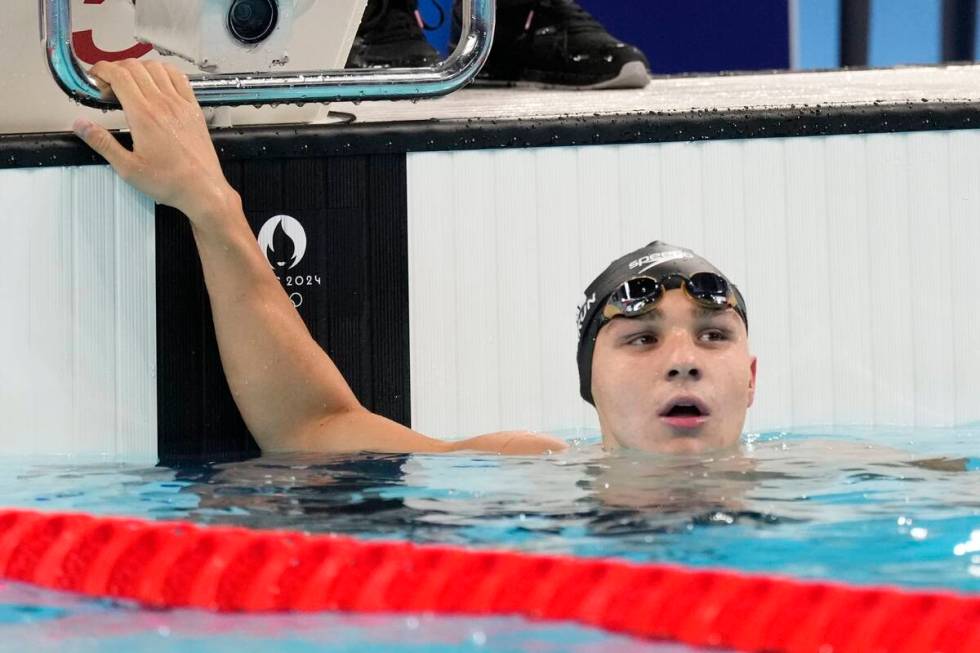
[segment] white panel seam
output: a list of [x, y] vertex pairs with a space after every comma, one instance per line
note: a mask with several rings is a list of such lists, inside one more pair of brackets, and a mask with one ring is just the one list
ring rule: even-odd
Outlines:
[[[919, 387], [918, 371], [915, 359], [913, 357], [911, 366], [912, 406], [912, 425], [919, 425], [918, 405]], [[902, 143], [904, 152], [904, 169], [903, 182], [906, 189], [911, 188], [911, 146], [909, 138], [904, 138]], [[909, 202], [906, 202], [904, 209], [906, 213], [906, 234], [909, 249], [915, 241], [912, 234], [913, 222], [909, 208]], [[916, 335], [918, 331], [917, 318], [919, 312], [912, 309], [909, 321], [910, 338], [913, 345], [917, 342]], [[906, 280], [905, 288], [912, 288], [912, 266], [907, 260], [904, 268]]]
[[123, 183], [115, 174], [113, 178], [111, 197], [112, 205], [110, 212], [113, 223], [114, 250], [113, 255], [113, 313], [114, 335], [113, 339], [114, 363], [114, 408], [113, 412], [114, 434], [112, 443], [113, 447], [113, 455], [118, 455], [120, 451], [120, 428], [121, 424], [120, 413], [122, 409], [120, 380], [122, 376], [121, 365], [121, 339], [122, 331], [119, 327], [121, 323], [121, 276], [120, 261], [121, 243], [120, 236], [121, 222], [119, 214], [120, 203], [118, 195], [121, 190], [119, 185]]
[[[824, 250], [823, 254], [826, 270], [832, 270], [830, 250], [832, 246], [830, 236], [828, 209], [828, 190], [829, 186], [827, 176], [827, 139], [822, 139], [820, 143], [823, 166], [824, 169], [821, 176], [823, 186], [822, 190], [824, 210], [820, 223], [824, 233]], [[837, 350], [835, 339], [831, 336], [828, 340], [830, 348], [828, 359], [830, 368], [830, 377], [833, 383], [837, 378], [836, 356]], [[835, 307], [830, 290], [830, 283], [825, 283], [822, 289], [827, 295], [827, 302], [830, 320], [833, 324], [836, 318], [834, 311]], [[830, 392], [829, 396], [831, 405], [831, 418], [835, 424], [837, 420], [838, 408], [836, 393]]]
[[[499, 229], [495, 228], [490, 231], [492, 241], [493, 255], [491, 259], [494, 263], [492, 274], [494, 280], [498, 305], [504, 295], [501, 276], [498, 271], [497, 264], [499, 257]], [[506, 346], [512, 343], [504, 343], [504, 331], [501, 323], [503, 318], [502, 311], [496, 309], [495, 314], [496, 318], [495, 325], [497, 347]], [[499, 425], [504, 414], [504, 397], [502, 392], [496, 392], [496, 412], [494, 422]], [[502, 368], [503, 357], [497, 354], [494, 358], [494, 364], [497, 368], [497, 380], [507, 379], [507, 371]], [[497, 189], [498, 180], [498, 172], [492, 158], [489, 167], [491, 188]], [[497, 215], [497, 193], [493, 192], [490, 196], [493, 215]]]
[[[796, 399], [794, 391], [795, 386], [793, 374], [789, 372], [786, 376], [788, 386], [790, 419], [791, 424], [795, 424], [796, 408]], [[785, 258], [787, 269], [783, 271], [787, 279], [791, 278], [790, 270], [792, 266], [790, 242], [790, 232], [789, 228], [784, 228], [783, 240], [786, 254]], [[782, 175], [784, 187], [788, 178], [789, 168], [787, 164], [788, 151], [785, 139], [779, 141], [781, 148], [781, 162], [783, 169]], [[788, 310], [787, 317], [787, 351], [793, 351], [794, 331], [794, 325], [792, 311]], [[784, 191], [782, 199], [784, 220], [789, 214], [789, 196]], [[786, 303], [787, 309], [792, 305], [791, 288], [790, 284], [786, 284]]]
[[[946, 249], [950, 264], [947, 271], [949, 276], [946, 285], [946, 292], [948, 293], [951, 310], [951, 316], [955, 330], [956, 314], [956, 299], [953, 290], [955, 282], [953, 268], [953, 264], [955, 248], [955, 240], [953, 234], [953, 217], [954, 211], [952, 197], [947, 205], [946, 237], [947, 241]], [[957, 337], [951, 336], [951, 355], [953, 390], [953, 416], [949, 423], [955, 424], [959, 415], [958, 396], [955, 385], [959, 375], [959, 357], [957, 353]], [[947, 181], [947, 197], [949, 198], [952, 192], [951, 157], [953, 132], [946, 132], [944, 140], [945, 149], [945, 167], [944, 176]]]
[[[71, 276], [72, 316], [72, 335], [71, 339], [74, 344], [72, 351], [72, 376], [74, 380], [72, 387], [72, 407], [73, 413], [72, 420], [75, 446], [81, 445], [82, 434], [79, 399], [78, 395], [80, 384], [80, 314], [80, 291], [78, 282], [80, 259], [79, 253], [78, 222], [76, 214], [74, 210], [70, 211], [71, 229], [72, 272]], [[76, 207], [79, 203], [79, 167], [69, 168], [69, 173], [71, 180], [71, 206]]]
[[[873, 241], [871, 235], [870, 195], [868, 191], [867, 176], [869, 172], [868, 167], [868, 143], [865, 139], [861, 144], [861, 154], [863, 161], [861, 168], [864, 172], [865, 178], [863, 197], [864, 211], [863, 210], [866, 245], [866, 263], [863, 268], [865, 287], [872, 291], [871, 283], [872, 279], [871, 268], [871, 263], [874, 259], [871, 249]], [[870, 311], [865, 311], [865, 323], [866, 333], [873, 334], [873, 318]], [[869, 383], [872, 407], [876, 406], [878, 401], [877, 386], [873, 381]], [[876, 370], [875, 347], [871, 345], [867, 348], [871, 371]]]

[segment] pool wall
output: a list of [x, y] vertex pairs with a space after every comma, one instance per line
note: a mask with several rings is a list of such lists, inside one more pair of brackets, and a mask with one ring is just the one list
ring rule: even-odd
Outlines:
[[[976, 104], [910, 102], [902, 104], [638, 114], [503, 121], [430, 121], [218, 130], [214, 137], [229, 176], [243, 197], [254, 232], [286, 215], [301, 222], [307, 237], [307, 249], [283, 282], [319, 342], [331, 353], [367, 407], [433, 435], [449, 438], [508, 428], [555, 429], [595, 425], [594, 414], [577, 396], [574, 317], [582, 287], [612, 258], [657, 237], [694, 248], [718, 263], [744, 290], [749, 304], [752, 344], [760, 359], [758, 401], [749, 414], [749, 430], [855, 424], [948, 425], [980, 420], [980, 338], [972, 266], [980, 241]], [[157, 207], [152, 231], [149, 204], [124, 186], [70, 134], [0, 136], [0, 188], [8, 205], [3, 224], [7, 244], [0, 302], [9, 318], [1, 322], [0, 432], [11, 453], [100, 453], [172, 458], [256, 454], [224, 383], [193, 242], [185, 222], [168, 208]]]
[[0, 276], [0, 362], [0, 436], [7, 454], [93, 452], [152, 458], [156, 455], [157, 415], [156, 352], [156, 299], [154, 205], [104, 166], [50, 167], [0, 170], [4, 269]]

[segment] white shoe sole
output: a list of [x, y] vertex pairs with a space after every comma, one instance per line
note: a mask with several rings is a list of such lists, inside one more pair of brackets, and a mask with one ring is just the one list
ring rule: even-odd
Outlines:
[[650, 76], [644, 64], [638, 60], [624, 64], [617, 76], [611, 79], [592, 85], [574, 85], [552, 84], [530, 81], [510, 81], [475, 79], [473, 84], [481, 87], [550, 89], [561, 90], [597, 90], [620, 89], [637, 89], [644, 88], [650, 81]]

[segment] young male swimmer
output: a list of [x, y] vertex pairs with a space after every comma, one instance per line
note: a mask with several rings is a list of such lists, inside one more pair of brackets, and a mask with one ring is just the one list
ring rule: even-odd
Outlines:
[[[75, 133], [107, 160], [124, 180], [161, 203], [177, 208], [190, 219], [212, 307], [221, 359], [230, 389], [248, 428], [264, 452], [442, 452], [474, 450], [511, 454], [532, 454], [563, 450], [567, 444], [553, 437], [527, 432], [501, 432], [449, 443], [429, 437], [368, 411], [360, 404], [331, 360], [313, 339], [261, 253], [243, 212], [240, 198], [225, 179], [200, 108], [185, 75], [165, 63], [129, 61], [98, 63], [90, 72], [110, 87], [122, 105], [132, 134], [133, 151], [125, 149], [105, 128], [81, 119], [75, 122]], [[656, 242], [616, 260], [588, 287], [579, 318], [578, 361], [582, 396], [597, 408], [605, 449], [626, 448], [668, 453], [696, 453], [736, 446], [755, 389], [756, 361], [748, 348], [746, 307], [740, 293], [717, 269], [688, 250]]]

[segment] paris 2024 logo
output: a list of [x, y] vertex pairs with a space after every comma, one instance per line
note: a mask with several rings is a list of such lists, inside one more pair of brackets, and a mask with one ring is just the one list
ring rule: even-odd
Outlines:
[[283, 284], [297, 308], [302, 305], [304, 298], [300, 288], [323, 285], [319, 274], [301, 274], [292, 272], [303, 260], [306, 254], [308, 241], [305, 229], [297, 219], [287, 215], [276, 215], [266, 221], [258, 231], [258, 244], [277, 277]]

